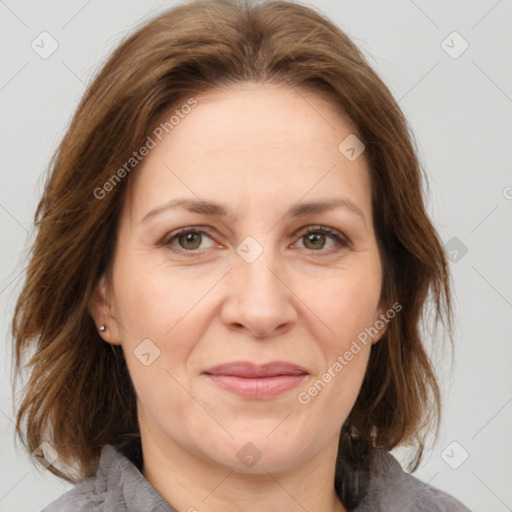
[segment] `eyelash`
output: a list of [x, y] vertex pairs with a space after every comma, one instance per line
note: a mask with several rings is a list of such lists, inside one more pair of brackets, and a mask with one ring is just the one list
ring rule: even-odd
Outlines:
[[[323, 226], [314, 226], [305, 231], [300, 234], [299, 239], [311, 234], [321, 233], [330, 236], [339, 246], [333, 250], [332, 249], [327, 252], [321, 249], [316, 251], [314, 250], [310, 250], [315, 257], [322, 257], [322, 256], [334, 254], [350, 246], [350, 242], [336, 231], [330, 228]], [[202, 254], [203, 251], [199, 250], [187, 250], [176, 248], [171, 246], [171, 242], [181, 236], [190, 233], [205, 235], [212, 238], [210, 234], [203, 230], [192, 227], [183, 228], [169, 234], [163, 239], [160, 245], [168, 248], [174, 252], [177, 252], [187, 257], [195, 257]], [[317, 252], [324, 254], [313, 254]]]

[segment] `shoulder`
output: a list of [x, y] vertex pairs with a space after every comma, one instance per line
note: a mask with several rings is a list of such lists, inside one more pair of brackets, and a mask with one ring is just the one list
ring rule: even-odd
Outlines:
[[104, 509], [102, 504], [96, 505], [90, 497], [77, 492], [76, 488], [74, 488], [62, 495], [44, 508], [41, 512], [97, 512]]
[[153, 512], [176, 512], [161, 496], [142, 475], [134, 464], [112, 445], [105, 445], [102, 450], [98, 467], [95, 475], [77, 484], [69, 491], [65, 493], [48, 505], [42, 512], [124, 512], [130, 510], [145, 510]]
[[372, 463], [372, 474], [367, 493], [360, 504], [353, 512], [373, 512], [393, 510], [399, 510], [403, 512], [471, 512], [465, 505], [451, 495], [432, 486], [405, 472], [400, 464], [392, 454], [382, 449], [376, 449]]
[[122, 477], [122, 463], [121, 456], [113, 446], [108, 445], [103, 447], [100, 458], [98, 467], [95, 475], [75, 485], [72, 489], [68, 491], [44, 508], [42, 512], [96, 512], [106, 510], [121, 511], [126, 508], [108, 508], [113, 500], [120, 502], [120, 491], [119, 484], [114, 484], [115, 479]]

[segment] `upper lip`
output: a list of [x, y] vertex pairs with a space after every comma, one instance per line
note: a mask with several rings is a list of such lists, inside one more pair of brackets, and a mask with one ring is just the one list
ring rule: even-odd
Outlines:
[[240, 361], [236, 361], [215, 366], [204, 371], [203, 373], [213, 375], [224, 375], [244, 377], [248, 378], [269, 377], [284, 375], [303, 375], [309, 373], [304, 368], [296, 364], [279, 361], [271, 362], [259, 365], [250, 362]]

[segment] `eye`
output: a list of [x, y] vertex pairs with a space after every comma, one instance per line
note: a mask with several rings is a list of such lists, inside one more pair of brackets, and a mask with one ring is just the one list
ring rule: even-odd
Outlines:
[[310, 228], [305, 232], [303, 232], [300, 238], [303, 242], [304, 247], [314, 252], [319, 252], [326, 248], [326, 244], [330, 238], [331, 240], [331, 249], [334, 247], [334, 251], [329, 249], [328, 253], [335, 253], [341, 250], [341, 249], [349, 246], [349, 242], [340, 234], [336, 231], [324, 226], [315, 226]]
[[[350, 243], [345, 237], [333, 229], [323, 226], [313, 226], [301, 234], [299, 240], [303, 242], [303, 248], [316, 253], [315, 256], [324, 256], [328, 254], [336, 253], [344, 248], [349, 247]], [[170, 233], [162, 240], [161, 245], [167, 247], [171, 250], [185, 256], [199, 256], [205, 249], [214, 247], [214, 242], [207, 247], [200, 247], [206, 238], [213, 242], [212, 238], [206, 231], [192, 227], [185, 227]], [[330, 238], [330, 247], [326, 247], [329, 243]]]
[[204, 237], [211, 238], [205, 231], [188, 227], [173, 232], [166, 236], [161, 244], [168, 247], [172, 250], [178, 251], [187, 256], [192, 256], [195, 254], [186, 254], [189, 253], [201, 253], [203, 250], [199, 250]]

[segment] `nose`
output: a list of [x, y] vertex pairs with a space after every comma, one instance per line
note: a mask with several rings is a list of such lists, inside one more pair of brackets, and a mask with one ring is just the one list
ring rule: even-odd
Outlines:
[[221, 314], [222, 321], [230, 330], [241, 331], [246, 330], [250, 332], [252, 336], [259, 338], [271, 338], [282, 334], [290, 330], [297, 320], [297, 311], [293, 304], [294, 294], [292, 288], [286, 278], [286, 273], [279, 262], [277, 257], [270, 257], [270, 251], [264, 251], [256, 260], [250, 263], [237, 256], [234, 267], [227, 275], [226, 283], [227, 297], [223, 304]]

